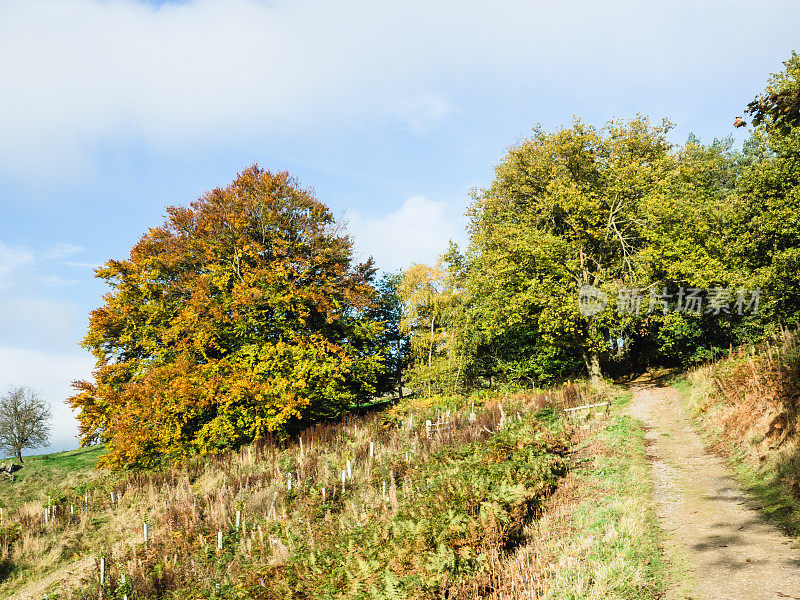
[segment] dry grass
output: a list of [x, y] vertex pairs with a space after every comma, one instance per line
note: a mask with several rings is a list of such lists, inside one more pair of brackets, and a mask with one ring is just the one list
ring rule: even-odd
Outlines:
[[[317, 425], [291, 441], [263, 440], [233, 452], [197, 458], [163, 472], [100, 476], [96, 481], [51, 496], [56, 516], [45, 521], [46, 502], [27, 502], [9, 513], [0, 534], [0, 558], [6, 566], [0, 570], [0, 595], [10, 596], [29, 583], [74, 563], [106, 556], [105, 587], [121, 593], [128, 589], [138, 598], [153, 598], [176, 592], [183, 598], [230, 597], [288, 597], [274, 582], [309, 586], [315, 575], [289, 572], [296, 557], [322, 554], [332, 538], [348, 539], [354, 528], [376, 534], [374, 545], [379, 551], [387, 533], [400, 522], [413, 527], [414, 511], [431, 502], [429, 490], [436, 489], [436, 503], [480, 516], [480, 526], [453, 535], [456, 561], [468, 566], [448, 569], [435, 586], [453, 598], [474, 598], [504, 584], [501, 580], [518, 559], [512, 552], [540, 501], [553, 490], [550, 483], [528, 492], [530, 498], [521, 504], [483, 515], [483, 505], [461, 506], [461, 491], [436, 478], [449, 452], [493, 441], [498, 431], [520, 422], [527, 432], [511, 447], [494, 445], [486, 458], [500, 463], [531, 443], [540, 444], [543, 452], [565, 453], [566, 441], [530, 419], [539, 408], [590, 404], [606, 394], [576, 382], [557, 390], [538, 390], [485, 398], [430, 398], [413, 400], [380, 413], [348, 417], [339, 423]], [[412, 576], [429, 568], [419, 547], [404, 549], [390, 564], [391, 576], [382, 572], [353, 575], [351, 580], [375, 589], [392, 589], [391, 577]], [[60, 598], [97, 597], [97, 569], [82, 579], [55, 584]], [[487, 557], [474, 580], [465, 585], [458, 568], [474, 569], [478, 555]], [[450, 424], [427, 438], [425, 420]], [[223, 533], [223, 550], [217, 551], [218, 533]], [[143, 522], [148, 526], [148, 544], [143, 540]], [[442, 512], [431, 505], [432, 516]]]
[[800, 351], [797, 333], [785, 331], [776, 341], [759, 349], [741, 348], [719, 363], [704, 366], [688, 374], [689, 385], [680, 386], [690, 405], [711, 437], [714, 448], [732, 460], [747, 487], [759, 497], [766, 512], [775, 516], [782, 525], [796, 533], [800, 532]]

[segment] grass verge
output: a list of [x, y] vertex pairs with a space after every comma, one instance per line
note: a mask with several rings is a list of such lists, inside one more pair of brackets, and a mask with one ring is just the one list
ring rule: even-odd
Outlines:
[[525, 543], [510, 561], [504, 580], [493, 598], [500, 600], [515, 598], [539, 598], [556, 600], [643, 599], [661, 598], [668, 580], [668, 565], [662, 556], [643, 430], [640, 424], [621, 412], [631, 398], [629, 392], [617, 393], [610, 415], [583, 423], [577, 436], [581, 439], [572, 452], [572, 467], [554, 495], [546, 502], [542, 517], [527, 528]]
[[27, 502], [47, 502], [47, 496], [56, 497], [63, 495], [63, 490], [77, 488], [101, 478], [103, 474], [95, 468], [99, 458], [105, 450], [103, 445], [91, 447], [63, 452], [24, 457], [23, 468], [15, 473], [13, 483], [5, 478], [0, 480], [0, 505], [7, 510], [13, 510]]
[[732, 406], [716, 387], [710, 372], [696, 371], [690, 380], [684, 376], [671, 383], [680, 391], [706, 442], [713, 450], [725, 458], [734, 472], [738, 482], [754, 499], [761, 512], [772, 522], [793, 537], [800, 537], [800, 494], [792, 487], [797, 478], [798, 459], [796, 446], [790, 445], [775, 447], [764, 442], [766, 437], [756, 418], [750, 419], [748, 428], [741, 432], [726, 428], [725, 423], [734, 411], [741, 412], [737, 407]]

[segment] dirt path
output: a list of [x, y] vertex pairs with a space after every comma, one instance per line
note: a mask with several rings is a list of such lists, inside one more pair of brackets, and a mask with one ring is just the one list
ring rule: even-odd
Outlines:
[[91, 570], [96, 568], [94, 557], [87, 557], [69, 564], [57, 570], [43, 578], [32, 583], [19, 590], [11, 596], [11, 600], [40, 600], [45, 597], [45, 594], [58, 583], [63, 583], [62, 588], [55, 593], [62, 593], [66, 591], [64, 588], [69, 586], [69, 582], [77, 582], [87, 575]]
[[673, 388], [640, 386], [634, 387], [630, 415], [645, 422], [655, 485], [655, 496], [660, 523], [668, 533], [668, 543], [673, 545], [672, 553], [685, 560], [690, 572], [690, 582], [668, 593], [667, 599], [688, 598], [707, 600], [759, 600], [800, 599], [800, 552], [795, 542], [767, 523], [750, 504], [747, 496], [734, 481], [728, 468], [720, 458], [708, 452], [686, 413], [679, 392]]

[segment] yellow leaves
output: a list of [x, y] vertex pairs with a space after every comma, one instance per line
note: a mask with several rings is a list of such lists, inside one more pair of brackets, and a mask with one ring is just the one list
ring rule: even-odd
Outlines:
[[242, 172], [231, 185], [210, 191], [190, 206], [167, 208], [167, 221], [160, 227], [150, 229], [134, 247], [127, 261], [110, 261], [96, 273], [113, 288], [104, 298], [104, 306], [94, 312], [84, 344], [97, 356], [96, 387], [82, 382], [71, 402], [79, 409], [84, 441], [101, 434], [110, 438], [108, 465], [156, 465], [160, 455], [173, 458], [241, 443], [269, 430], [281, 432], [292, 419], [334, 414], [353, 399], [353, 390], [369, 384], [368, 359], [353, 342], [357, 315], [373, 301], [372, 266], [351, 264], [351, 242], [334, 223], [330, 211], [286, 173], [271, 173], [254, 166]]

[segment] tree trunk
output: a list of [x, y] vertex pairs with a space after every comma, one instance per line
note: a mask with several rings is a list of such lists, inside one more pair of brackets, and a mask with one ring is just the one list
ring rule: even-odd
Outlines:
[[583, 356], [589, 378], [592, 385], [599, 386], [603, 381], [602, 370], [601, 372], [599, 354], [595, 351], [588, 352], [584, 351]]
[[428, 397], [432, 396], [431, 392], [432, 388], [432, 354], [434, 343], [434, 335], [435, 313], [431, 317], [431, 326], [429, 347], [428, 360]]
[[22, 462], [21, 449], [17, 449], [16, 452], [16, 458], [19, 463], [22, 464]]

